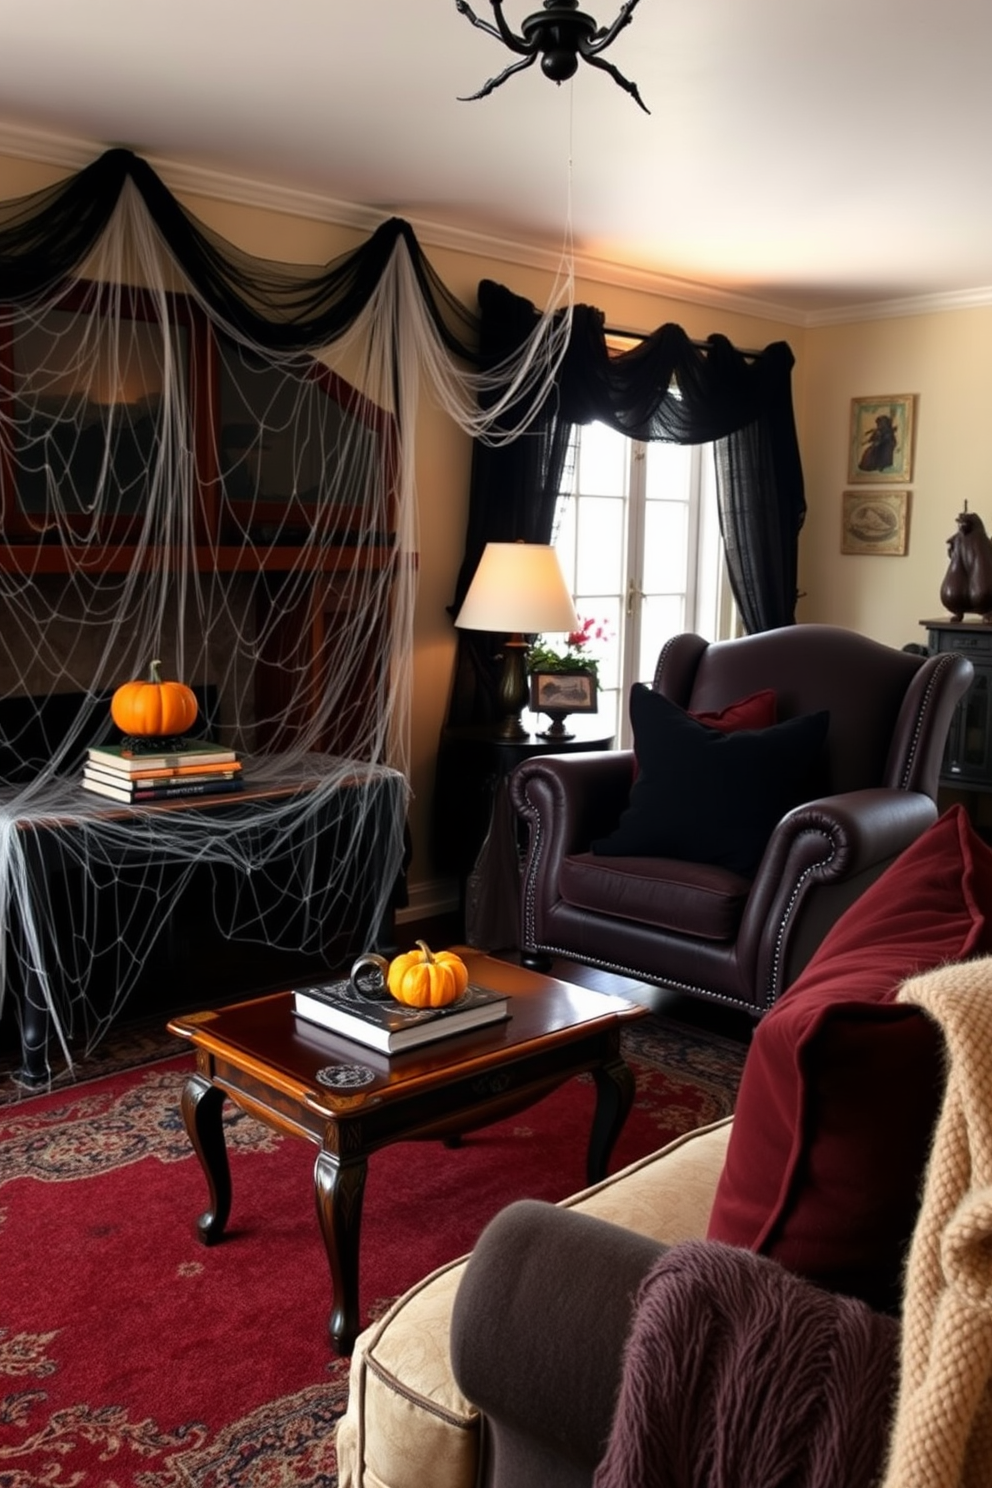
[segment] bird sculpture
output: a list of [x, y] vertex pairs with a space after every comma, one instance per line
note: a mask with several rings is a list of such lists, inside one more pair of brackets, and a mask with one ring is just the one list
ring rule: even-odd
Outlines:
[[957, 518], [957, 531], [946, 541], [950, 562], [940, 590], [940, 600], [955, 622], [960, 622], [967, 612], [978, 613], [984, 622], [992, 624], [992, 543], [981, 518], [975, 513], [969, 512], [966, 504]]

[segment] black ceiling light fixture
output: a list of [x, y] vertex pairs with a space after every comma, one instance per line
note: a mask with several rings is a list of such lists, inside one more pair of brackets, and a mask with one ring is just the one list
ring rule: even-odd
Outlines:
[[610, 74], [618, 85], [628, 92], [645, 112], [650, 112], [641, 98], [636, 84], [630, 81], [613, 65], [599, 56], [629, 22], [639, 0], [626, 0], [610, 27], [597, 28], [595, 18], [578, 9], [579, 0], [543, 0], [543, 9], [525, 18], [519, 36], [510, 29], [503, 14], [503, 0], [491, 0], [495, 16], [495, 25], [477, 16], [464, 0], [455, 0], [458, 11], [467, 16], [473, 25], [496, 37], [524, 59], [511, 64], [474, 94], [459, 101], [472, 101], [486, 96], [515, 73], [528, 68], [540, 57], [542, 70], [547, 77], [559, 84], [575, 75], [580, 59]]

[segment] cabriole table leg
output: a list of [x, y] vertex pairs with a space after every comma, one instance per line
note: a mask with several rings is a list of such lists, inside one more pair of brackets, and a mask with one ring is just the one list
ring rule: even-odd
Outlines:
[[635, 1093], [635, 1082], [631, 1070], [623, 1060], [619, 1058], [593, 1070], [597, 1094], [597, 1098], [587, 1157], [587, 1179], [590, 1184], [600, 1182], [606, 1175], [609, 1158], [632, 1105]]
[[322, 1149], [315, 1160], [314, 1175], [316, 1206], [330, 1269], [333, 1295], [328, 1329], [333, 1346], [340, 1355], [350, 1355], [359, 1326], [359, 1243], [363, 1201], [368, 1161], [362, 1156], [343, 1161], [334, 1153]]
[[201, 1164], [208, 1185], [209, 1207], [198, 1219], [196, 1225], [197, 1234], [203, 1244], [212, 1245], [221, 1239], [231, 1209], [232, 1189], [222, 1118], [224, 1092], [199, 1074], [193, 1074], [187, 1079], [182, 1092], [181, 1109], [188, 1136]]

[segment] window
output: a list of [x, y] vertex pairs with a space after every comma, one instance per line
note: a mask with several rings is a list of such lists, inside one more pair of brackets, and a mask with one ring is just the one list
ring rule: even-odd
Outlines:
[[595, 650], [600, 663], [599, 722], [625, 746], [630, 739], [626, 700], [633, 681], [651, 681], [662, 643], [682, 630], [694, 630], [712, 640], [733, 633], [732, 602], [726, 576], [718, 520], [712, 447], [635, 442], [597, 422], [575, 429], [557, 513], [553, 540], [580, 616], [604, 621], [611, 640]]

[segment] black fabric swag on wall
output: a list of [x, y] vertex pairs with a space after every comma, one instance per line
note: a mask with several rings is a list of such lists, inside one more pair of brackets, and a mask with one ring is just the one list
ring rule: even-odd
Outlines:
[[[580, 304], [574, 308], [570, 340], [554, 389], [525, 435], [508, 445], [475, 444], [466, 549], [450, 613], [457, 615], [487, 541], [549, 542], [572, 426], [599, 420], [632, 438], [690, 444], [715, 442], [719, 516], [733, 592], [748, 634], [795, 622], [798, 535], [805, 516], [804, 485], [791, 396], [792, 348], [776, 341], [755, 356], [738, 351], [723, 335], [713, 335], [700, 347], [678, 325], [665, 324], [627, 353], [610, 355], [602, 311]], [[490, 722], [497, 716], [498, 638], [460, 631], [455, 681], [447, 723], [454, 726]], [[479, 285], [483, 363], [490, 369], [531, 334], [540, 314], [531, 303], [489, 280]]]
[[[690, 443], [716, 441], [720, 517], [733, 591], [748, 633], [794, 621], [798, 538], [806, 508], [791, 397], [792, 350], [782, 341], [749, 358], [719, 335], [700, 348], [677, 325], [664, 325], [631, 351], [614, 358], [607, 351], [603, 313], [590, 306], [574, 307], [569, 344], [552, 393], [521, 436], [502, 445], [476, 442], [465, 554], [451, 610], [456, 615], [487, 540], [548, 541], [572, 425], [600, 419], [632, 437]], [[478, 320], [457, 301], [431, 269], [408, 223], [396, 218], [382, 224], [363, 245], [313, 273], [260, 262], [206, 229], [184, 210], [145, 161], [126, 149], [113, 149], [59, 185], [0, 205], [0, 280], [7, 303], [30, 304], [55, 291], [78, 270], [127, 188], [140, 193], [162, 238], [218, 323], [272, 351], [317, 350], [345, 334], [368, 303], [399, 238], [405, 242], [423, 307], [447, 348], [470, 365], [492, 370], [524, 343], [542, 317], [529, 301], [490, 281], [480, 283]], [[461, 633], [449, 723], [488, 722], [495, 714], [496, 639]], [[510, 428], [520, 409], [509, 409], [501, 422]]]
[[363, 245], [314, 271], [257, 259], [201, 225], [177, 200], [146, 161], [128, 149], [107, 150], [90, 165], [55, 186], [0, 204], [0, 285], [5, 303], [30, 304], [56, 291], [76, 273], [104, 229], [126, 188], [138, 191], [159, 233], [215, 321], [273, 351], [318, 351], [342, 337], [369, 303], [399, 239], [405, 241], [423, 306], [448, 349], [467, 362], [474, 362], [478, 328], [476, 318], [448, 291], [423, 254], [410, 223], [396, 217], [383, 222]]

